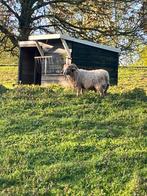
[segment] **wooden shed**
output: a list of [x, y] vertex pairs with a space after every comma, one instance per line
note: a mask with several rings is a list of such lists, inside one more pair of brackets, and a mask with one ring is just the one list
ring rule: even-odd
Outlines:
[[116, 85], [118, 80], [118, 72], [119, 54], [120, 50], [109, 46], [102, 45], [92, 42], [71, 37], [61, 34], [47, 34], [45, 35], [36, 35], [30, 36], [28, 41], [23, 41], [19, 42], [20, 50], [19, 69], [18, 82], [24, 84], [44, 84], [54, 82], [64, 84], [66, 82], [62, 74], [62, 70], [64, 63], [75, 63], [79, 68], [88, 69], [88, 70], [93, 69], [97, 69], [101, 68], [105, 69], [109, 72], [110, 76], [110, 81], [111, 85]]

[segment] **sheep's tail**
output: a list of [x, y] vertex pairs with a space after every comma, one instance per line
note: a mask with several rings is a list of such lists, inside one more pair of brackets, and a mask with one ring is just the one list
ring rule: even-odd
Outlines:
[[104, 92], [105, 96], [110, 85], [109, 73], [107, 71], [105, 77], [106, 84]]
[[108, 84], [106, 84], [104, 92], [105, 96], [110, 85]]

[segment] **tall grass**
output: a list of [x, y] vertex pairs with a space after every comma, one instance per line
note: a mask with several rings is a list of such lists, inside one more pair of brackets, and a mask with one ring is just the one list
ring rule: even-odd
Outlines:
[[[0, 156], [0, 195], [94, 195], [98, 196], [109, 195], [127, 196], [132, 195], [145, 196], [146, 194], [146, 145], [147, 116], [146, 79], [146, 73], [144, 70], [128, 69], [119, 69], [119, 85], [110, 88], [108, 96], [103, 99], [93, 92], [87, 92], [82, 96], [76, 97], [75, 93], [69, 89], [65, 89], [57, 85], [49, 86], [45, 88], [38, 86], [17, 86], [14, 88], [8, 88], [7, 81], [11, 81], [15, 83], [15, 78], [7, 79], [3, 78], [0, 89]], [[5, 68], [4, 73], [7, 72]]]

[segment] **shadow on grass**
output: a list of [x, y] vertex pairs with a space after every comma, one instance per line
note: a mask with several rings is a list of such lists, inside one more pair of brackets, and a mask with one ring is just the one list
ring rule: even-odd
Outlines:
[[76, 97], [76, 94], [65, 95], [65, 98], [70, 98], [70, 102], [73, 104], [80, 104], [78, 103], [84, 104], [90, 104], [95, 103], [100, 104], [106, 101], [110, 103], [110, 105], [117, 105], [115, 106], [120, 107], [123, 109], [124, 106], [124, 109], [132, 107], [134, 107], [135, 104], [138, 104], [138, 101], [147, 102], [147, 98], [145, 90], [141, 88], [136, 88], [130, 91], [126, 92], [119, 93], [121, 92], [118, 92], [117, 94], [117, 88], [115, 93], [108, 92], [108, 94], [107, 96], [103, 98], [98, 95], [94, 92], [86, 92], [82, 95], [78, 97]]
[[0, 95], [1, 95], [7, 91], [8, 89], [4, 86], [0, 84]]
[[[69, 111], [70, 116], [73, 116], [74, 118], [70, 124], [68, 120], [64, 120], [64, 124], [57, 121], [58, 126], [62, 129], [68, 129], [78, 131], [79, 129], [84, 131], [82, 138], [86, 133], [86, 137], [96, 134], [98, 138], [113, 137], [119, 137], [125, 134], [134, 136], [145, 135], [145, 130], [146, 124], [144, 120], [143, 115], [145, 112], [145, 106], [147, 102], [147, 98], [146, 93], [142, 88], [136, 88], [132, 90], [124, 93], [120, 93], [110, 94], [106, 97], [104, 99], [92, 93], [90, 94], [86, 94], [78, 98], [80, 103], [86, 103], [86, 107], [90, 110], [87, 113], [87, 108], [83, 113], [83, 109], [81, 108], [76, 115], [71, 115], [71, 113], [76, 111]], [[54, 112], [53, 116], [59, 120], [63, 116], [60, 112], [60, 116], [58, 113]], [[89, 106], [94, 103], [95, 105], [95, 109]], [[100, 114], [102, 116], [99, 118]], [[91, 112], [91, 116], [89, 115]], [[65, 116], [68, 117], [68, 115]], [[88, 132], [91, 131], [91, 133]]]
[[19, 184], [15, 179], [9, 180], [11, 179], [0, 178], [0, 187], [3, 188], [7, 188], [13, 186], [17, 185], [15, 184]]
[[[17, 121], [12, 119], [13, 120], [9, 122], [10, 126], [8, 130], [13, 129], [13, 133], [34, 132], [37, 130], [43, 132], [43, 130], [50, 132], [52, 130], [66, 130], [66, 132], [73, 130], [73, 135], [79, 130], [83, 130], [83, 138], [86, 133], [86, 137], [90, 137], [89, 132], [90, 131], [94, 132], [90, 134], [94, 135], [96, 134], [98, 138], [113, 137], [118, 137], [130, 131], [133, 134], [134, 124], [137, 123], [139, 124], [135, 127], [135, 129], [139, 131], [134, 134], [137, 134], [143, 131], [146, 122], [139, 122], [139, 112], [133, 116], [133, 114], [138, 108], [141, 113], [144, 109], [147, 99], [146, 94], [144, 90], [140, 88], [136, 88], [130, 91], [123, 93], [108, 94], [108, 97], [103, 98], [93, 93], [87, 93], [77, 98], [76, 95], [74, 96], [70, 93], [65, 95], [65, 99], [62, 100], [62, 96], [60, 101], [64, 103], [57, 105], [57, 109], [51, 113], [46, 113], [45, 117], [43, 116], [39, 118], [34, 116], [27, 119], [22, 119]], [[53, 105], [48, 106], [48, 105], [44, 107], [53, 108]], [[44, 108], [40, 112], [44, 113]], [[75, 107], [75, 103], [78, 105]], [[64, 107], [64, 105], [69, 107]], [[70, 100], [68, 99], [70, 96]], [[53, 101], [56, 102], [56, 100]], [[94, 108], [93, 104], [94, 102]]]
[[114, 101], [115, 100], [122, 99], [127, 100], [125, 99], [130, 99], [130, 101], [133, 100], [147, 101], [147, 98], [145, 90], [141, 88], [136, 88], [132, 90], [121, 94], [118, 93], [112, 94], [107, 95], [109, 96], [110, 100]]

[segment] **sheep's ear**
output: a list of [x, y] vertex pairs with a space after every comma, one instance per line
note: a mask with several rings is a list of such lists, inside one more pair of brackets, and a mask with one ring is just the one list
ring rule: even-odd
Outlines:
[[76, 68], [72, 68], [71, 70], [72, 72], [76, 71]]
[[73, 71], [77, 70], [77, 66], [73, 64], [72, 67], [72, 71]]

